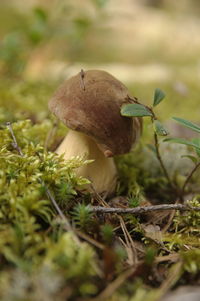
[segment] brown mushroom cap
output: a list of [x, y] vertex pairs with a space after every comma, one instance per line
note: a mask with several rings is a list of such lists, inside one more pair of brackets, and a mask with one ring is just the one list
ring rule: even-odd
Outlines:
[[129, 152], [132, 146], [136, 141], [140, 134], [141, 123], [139, 118], [130, 118], [121, 116], [120, 109], [123, 104], [130, 102], [129, 93], [126, 87], [118, 80], [107, 72], [98, 70], [90, 70], [83, 73], [80, 73], [65, 81], [58, 89], [49, 103], [49, 109], [69, 128], [83, 133], [91, 137], [98, 145], [106, 157]]

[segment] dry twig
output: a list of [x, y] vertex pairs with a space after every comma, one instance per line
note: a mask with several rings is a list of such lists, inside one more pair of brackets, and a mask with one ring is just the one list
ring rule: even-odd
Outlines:
[[45, 185], [40, 178], [40, 183], [44, 186], [46, 193], [46, 194], [51, 201], [57, 212], [61, 218], [64, 222], [65, 227], [67, 231], [71, 231], [73, 232], [72, 228], [68, 220], [58, 205], [55, 199], [50, 191]]
[[184, 195], [185, 189], [186, 187], [193, 175], [200, 166], [200, 162], [198, 163], [197, 163], [188, 176], [185, 181], [181, 190], [182, 195]]
[[120, 240], [124, 246], [126, 250], [127, 254], [127, 262], [130, 266], [134, 266], [136, 265], [138, 261], [137, 254], [137, 250], [136, 250], [134, 242], [129, 232], [126, 227], [126, 226], [122, 217], [120, 215], [119, 219], [120, 221], [120, 225], [123, 232], [126, 243], [121, 239]]
[[23, 157], [24, 155], [19, 145], [18, 144], [12, 128], [11, 122], [7, 122], [6, 125], [8, 128], [8, 129], [10, 132], [13, 139], [13, 141], [12, 146], [17, 150], [20, 155], [21, 156]]
[[149, 212], [167, 210], [173, 210], [188, 211], [192, 211], [192, 210], [196, 211], [200, 211], [200, 207], [193, 207], [188, 205], [178, 204], [162, 204], [162, 205], [142, 206], [137, 207], [133, 208], [116, 208], [112, 207], [108, 208], [99, 206], [92, 206], [90, 207], [92, 212], [95, 213], [107, 213], [105, 214], [111, 213], [116, 214], [114, 213], [121, 214], [144, 214]]
[[[168, 220], [165, 226], [163, 227], [162, 232], [162, 233], [166, 233], [170, 227], [176, 212], [177, 211], [173, 210], [170, 212], [169, 218], [168, 216]], [[177, 199], [175, 203], [176, 204], [178, 204], [179, 203], [179, 199]]]

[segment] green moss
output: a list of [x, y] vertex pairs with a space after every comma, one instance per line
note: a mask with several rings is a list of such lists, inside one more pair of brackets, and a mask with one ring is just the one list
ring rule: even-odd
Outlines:
[[0, 124], [8, 121], [13, 122], [11, 121], [23, 120], [27, 118], [32, 120], [34, 123], [43, 121], [45, 119], [50, 116], [47, 106], [47, 102], [50, 98], [55, 87], [55, 83], [51, 82], [47, 82], [42, 84], [38, 82], [32, 82], [8, 80], [3, 79], [0, 84]]
[[[58, 240], [54, 242], [52, 239], [44, 236], [43, 245], [43, 249], [36, 248], [28, 255], [32, 258], [35, 258], [36, 254], [40, 252], [43, 254], [38, 261], [33, 263], [29, 261], [25, 262], [25, 256], [23, 259], [13, 258], [15, 256], [7, 251], [7, 259], [13, 262], [18, 267], [14, 269], [12, 266], [9, 270], [0, 270], [0, 294], [1, 300], [37, 300], [38, 296], [42, 296], [49, 299], [46, 300], [55, 300], [56, 296], [63, 290], [69, 293], [69, 295], [87, 295], [95, 292], [95, 285], [92, 285], [91, 280], [96, 275], [94, 251], [87, 244], [83, 243], [78, 244], [70, 233], [65, 233], [60, 236]], [[65, 300], [62, 296], [58, 300]]]
[[[55, 213], [50, 201], [47, 197], [45, 192], [46, 186], [53, 191], [66, 183], [68, 190], [68, 199], [73, 199], [77, 188], [88, 182], [86, 179], [76, 177], [73, 170], [85, 163], [79, 158], [70, 160], [66, 162], [60, 157], [53, 153], [47, 151], [37, 142], [45, 127], [45, 122], [40, 124], [34, 125], [29, 121], [20, 121], [12, 124], [12, 128], [23, 155], [22, 157], [13, 146], [13, 139], [7, 127], [0, 129], [0, 223], [0, 250], [2, 262], [0, 272], [0, 276], [5, 275], [4, 268], [10, 265], [11, 273], [8, 277], [7, 281], [11, 286], [13, 281], [18, 281], [12, 279], [12, 274], [15, 274], [13, 267], [18, 267], [22, 273], [31, 273], [27, 286], [32, 284], [35, 269], [45, 270], [47, 267], [53, 275], [59, 271], [63, 279], [76, 279], [76, 282], [81, 281], [81, 285], [87, 284], [87, 279], [94, 274], [94, 253], [90, 247], [86, 244], [77, 244], [74, 240], [72, 234], [63, 234], [58, 231], [54, 231], [53, 237], [51, 229], [48, 235], [44, 233], [53, 226], [52, 224], [55, 217]], [[21, 288], [20, 294], [27, 296], [28, 289], [25, 285], [25, 288]], [[9, 292], [3, 289], [0, 294], [2, 301]], [[12, 294], [18, 293], [13, 290]], [[44, 187], [41, 183], [46, 183]], [[85, 272], [87, 269], [87, 276]]]
[[[108, 284], [108, 279], [111, 275], [112, 280], [118, 277], [129, 264], [131, 250], [129, 245], [122, 244], [122, 240], [126, 242], [125, 236], [119, 225], [119, 220], [117, 216], [91, 215], [87, 205], [91, 203], [99, 205], [98, 200], [89, 194], [85, 195], [79, 191], [88, 180], [75, 176], [74, 169], [85, 163], [79, 157], [66, 162], [48, 149], [54, 149], [67, 132], [62, 124], [55, 125], [55, 120], [49, 113], [47, 109], [47, 101], [51, 96], [56, 83], [51, 84], [10, 81], [2, 81], [0, 89], [0, 116], [1, 120], [0, 131], [0, 253], [1, 257], [0, 280], [0, 299], [4, 301], [11, 300], [37, 300], [38, 293], [45, 300], [73, 300], [81, 296], [85, 298], [100, 293]], [[174, 196], [164, 176], [154, 152], [147, 144], [153, 144], [152, 129], [149, 123], [145, 122], [144, 133], [141, 143], [129, 154], [116, 158], [119, 175], [117, 195], [124, 195], [128, 201], [128, 206], [135, 207], [149, 200], [156, 203], [174, 202]], [[156, 256], [166, 255], [170, 252], [179, 252], [186, 272], [191, 274], [200, 270], [195, 258], [199, 244], [199, 212], [181, 213], [177, 212], [168, 231], [163, 237], [163, 242], [159, 244], [148, 237], [143, 227], [149, 221], [148, 216], [137, 217], [132, 215], [124, 216], [124, 220], [130, 236], [137, 248], [137, 255], [139, 260], [144, 261], [146, 245], [156, 250]], [[160, 146], [161, 154], [171, 178], [181, 187], [192, 165], [188, 159], [180, 157], [191, 152], [185, 147], [161, 142]], [[141, 300], [144, 296], [149, 300], [155, 301], [161, 293], [152, 287], [157, 280], [153, 278], [150, 284], [147, 275], [154, 275], [154, 271], [144, 265], [144, 274], [138, 269], [139, 286], [132, 286], [132, 279], [128, 280], [115, 292], [110, 300], [129, 300], [129, 295], [134, 300]], [[46, 194], [46, 188], [49, 189], [71, 224], [80, 231], [86, 232], [86, 238], [93, 244], [106, 244], [106, 252], [90, 247], [88, 243], [78, 242], [72, 233], [67, 232]], [[5, 122], [13, 122], [12, 127], [23, 156], [21, 156], [13, 144], [13, 139]], [[198, 186], [199, 174], [195, 174], [192, 184], [187, 191]], [[199, 206], [199, 197], [197, 196], [191, 200], [191, 206]], [[168, 272], [171, 265], [167, 263], [162, 266]], [[108, 229], [101, 228], [104, 224], [109, 225]], [[106, 261], [107, 255], [109, 259], [109, 265]]]
[[[199, 237], [200, 239], [200, 230], [199, 232], [200, 226], [200, 212], [198, 211], [191, 211], [184, 214], [182, 214], [179, 212], [177, 212], [175, 217], [174, 220], [174, 225], [176, 232], [186, 233], [188, 235], [194, 235]], [[192, 199], [192, 200], [188, 202], [188, 205], [198, 207], [200, 207], [200, 196], [197, 196]]]
[[181, 253], [181, 254], [184, 264], [184, 270], [189, 273], [193, 274], [193, 275], [198, 273], [200, 269], [200, 250], [198, 249], [194, 249], [184, 252]]

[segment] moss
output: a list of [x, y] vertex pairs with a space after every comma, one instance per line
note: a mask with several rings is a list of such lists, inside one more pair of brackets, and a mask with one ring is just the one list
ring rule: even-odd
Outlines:
[[[177, 212], [175, 217], [174, 220], [174, 225], [176, 232], [186, 233], [188, 236], [193, 234], [198, 237], [200, 238], [200, 234], [199, 230], [200, 226], [200, 212], [198, 211], [192, 211], [184, 214], [180, 214], [180, 212]], [[190, 201], [187, 203], [191, 206], [200, 207], [200, 196], [196, 195], [198, 196], [195, 197]]]
[[[26, 285], [22, 288], [20, 293], [26, 298], [28, 291], [28, 287], [33, 284], [35, 276], [35, 269], [44, 270], [49, 269], [54, 274], [59, 272], [62, 276], [61, 284], [66, 279], [75, 279], [78, 284], [78, 275], [82, 284], [86, 285], [88, 278], [96, 273], [93, 268], [94, 262], [94, 252], [89, 246], [83, 243], [78, 244], [73, 239], [70, 233], [59, 235], [59, 231], [56, 231], [57, 234], [52, 236], [52, 230], [49, 235], [44, 234], [50, 226], [50, 230], [56, 214], [50, 202], [45, 193], [46, 186], [53, 191], [63, 183], [68, 183], [68, 199], [73, 199], [76, 189], [89, 181], [82, 178], [77, 178], [73, 172], [74, 168], [86, 163], [79, 158], [70, 160], [66, 162], [60, 157], [53, 153], [46, 151], [38, 142], [41, 133], [45, 127], [45, 121], [39, 125], [34, 125], [29, 121], [20, 121], [12, 124], [13, 131], [23, 154], [22, 157], [13, 147], [13, 141], [9, 131], [6, 127], [0, 130], [0, 217], [1, 224], [0, 229], [1, 276], [6, 277], [4, 268], [10, 266], [11, 270], [7, 280], [11, 286], [13, 281], [17, 284], [20, 279], [17, 280], [12, 277], [16, 272], [12, 269], [17, 266], [22, 282], [26, 273], [32, 273], [29, 281], [25, 281]], [[0, 291], [2, 301], [8, 293], [5, 288]], [[12, 293], [17, 299], [17, 293], [14, 288]], [[44, 187], [41, 183], [46, 183]], [[87, 266], [87, 276], [85, 272]]]
[[[87, 205], [91, 203], [99, 205], [99, 201], [89, 194], [85, 194], [79, 191], [88, 180], [76, 177], [74, 173], [75, 168], [87, 163], [79, 158], [73, 159], [67, 162], [51, 151], [65, 134], [66, 130], [61, 124], [55, 125], [55, 120], [47, 111], [47, 100], [55, 83], [51, 86], [41, 83], [19, 82], [6, 82], [0, 86], [0, 115], [1, 119], [0, 132], [0, 251], [1, 258], [0, 279], [0, 299], [4, 301], [11, 300], [38, 300], [38, 295], [43, 300], [74, 300], [79, 297], [85, 298], [100, 293], [113, 280], [121, 275], [133, 258], [131, 246], [131, 242], [126, 241], [127, 237], [133, 240], [137, 250], [137, 260], [144, 262], [148, 249], [156, 249], [156, 256], [165, 256], [171, 252], [180, 254], [180, 260], [182, 260], [184, 273], [198, 274], [199, 266], [197, 262], [199, 242], [199, 213], [195, 212], [184, 214], [177, 212], [168, 231], [160, 243], [149, 238], [144, 229], [147, 222], [152, 223], [152, 216], [138, 217], [128, 215], [123, 218], [130, 236], [126, 236], [120, 227], [118, 216], [101, 216], [92, 215]], [[140, 145], [129, 154], [115, 158], [119, 173], [119, 182], [117, 195], [124, 195], [128, 200], [128, 205], [134, 207], [149, 201], [161, 203], [175, 200], [173, 196], [151, 147], [146, 146], [152, 139], [150, 127], [147, 122], [144, 129], [144, 136]], [[133, 277], [135, 283], [137, 278], [138, 285], [132, 286], [132, 279], [126, 281], [108, 300], [141, 300], [144, 296], [149, 300], [156, 300], [161, 293], [154, 285], [161, 285], [155, 275], [160, 272], [160, 266], [153, 263], [149, 267], [145, 263], [138, 267]], [[181, 186], [187, 175], [192, 163], [187, 159], [180, 156], [191, 152], [186, 147], [161, 143], [161, 154], [172, 179]], [[84, 243], [76, 239], [74, 235], [66, 230], [46, 194], [47, 187], [49, 189], [64, 213], [78, 232], [87, 232], [82, 237], [88, 239], [89, 243]], [[5, 122], [12, 121], [12, 127], [23, 156], [21, 156], [13, 143], [13, 139]], [[195, 174], [189, 191], [198, 184], [199, 175]], [[190, 205], [199, 206], [199, 199], [198, 195], [192, 199]], [[167, 262], [161, 266], [168, 273], [172, 264]], [[157, 222], [155, 215], [155, 222], [162, 226], [167, 220], [161, 218], [161, 223]], [[106, 244], [106, 252], [100, 249]], [[108, 229], [101, 228], [106, 223]], [[90, 244], [99, 246], [93, 248]]]
[[0, 84], [0, 123], [16, 121], [18, 120], [31, 119], [34, 123], [41, 122], [45, 119], [50, 116], [47, 106], [47, 101], [51, 96], [56, 83], [51, 81], [42, 83], [40, 82], [29, 82], [21, 80], [12, 80], [3, 78]]

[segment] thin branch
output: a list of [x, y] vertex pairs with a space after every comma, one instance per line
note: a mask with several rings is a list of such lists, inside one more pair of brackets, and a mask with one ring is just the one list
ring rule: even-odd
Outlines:
[[61, 218], [64, 222], [66, 230], [69, 231], [73, 231], [71, 226], [65, 215], [63, 213], [56, 201], [51, 192], [50, 191], [42, 181], [40, 178], [39, 181], [44, 187], [46, 192], [47, 197], [51, 200], [51, 201], [57, 212]]
[[170, 254], [161, 256], [157, 256], [155, 259], [155, 263], [166, 262], [170, 262], [168, 261], [173, 262], [177, 262], [180, 258], [180, 254], [176, 253], [172, 253]]
[[85, 233], [80, 231], [76, 229], [75, 228], [75, 233], [82, 239], [83, 239], [92, 245], [101, 250], [104, 250], [105, 249], [105, 245], [101, 243], [98, 241], [97, 241], [90, 236]]
[[119, 217], [120, 225], [123, 232], [126, 243], [124, 241], [123, 243], [127, 253], [127, 262], [128, 264], [133, 266], [137, 264], [138, 260], [137, 250], [136, 250], [134, 241], [133, 240], [130, 234], [122, 217], [120, 215]]
[[164, 174], [167, 179], [169, 184], [174, 191], [175, 188], [170, 178], [167, 170], [162, 160], [162, 158], [160, 154], [159, 146], [158, 137], [156, 133], [154, 133], [154, 138], [156, 151], [156, 155], [158, 160], [160, 164]]
[[[157, 134], [154, 131], [154, 139], [156, 151], [156, 155], [158, 160], [160, 164], [164, 174], [169, 184], [175, 193], [177, 194], [177, 188], [176, 188], [171, 180], [167, 170], [163, 162], [162, 158], [160, 154], [158, 138]], [[128, 99], [129, 99], [135, 103], [142, 105], [148, 110], [151, 112], [152, 116], [152, 122], [157, 119], [157, 118], [152, 108], [143, 104], [140, 103], [137, 98], [131, 98], [128, 94]]]
[[11, 123], [12, 122], [7, 122], [6, 125], [8, 128], [8, 129], [10, 132], [13, 139], [13, 141], [12, 146], [19, 152], [20, 156], [22, 156], [23, 158], [24, 155], [19, 145], [18, 144], [15, 136], [13, 130]]
[[169, 214], [167, 222], [166, 224], [163, 228], [162, 231], [162, 233], [166, 233], [170, 227], [176, 212], [177, 211], [173, 210], [170, 212], [170, 216]]
[[118, 208], [110, 207], [110, 208], [98, 206], [91, 206], [90, 208], [92, 213], [107, 213], [105, 214], [111, 213], [116, 214], [114, 213], [121, 214], [142, 214], [155, 211], [173, 210], [188, 211], [200, 211], [200, 207], [193, 207], [188, 205], [178, 204], [161, 204], [163, 205], [145, 206], [141, 206], [133, 208]]
[[191, 179], [193, 175], [200, 166], [200, 161], [199, 163], [195, 165], [195, 166], [190, 173], [186, 179], [181, 190], [181, 194], [184, 195], [185, 189], [187, 185]]

